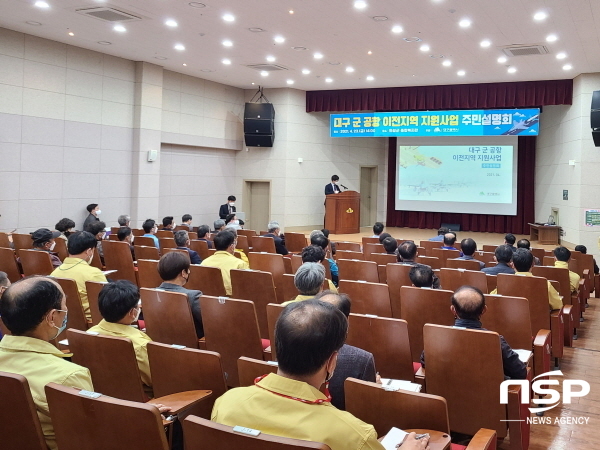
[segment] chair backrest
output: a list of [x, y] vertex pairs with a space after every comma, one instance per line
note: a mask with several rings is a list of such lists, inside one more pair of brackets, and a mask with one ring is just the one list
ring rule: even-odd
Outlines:
[[363, 245], [363, 251], [365, 259], [366, 260], [371, 260], [370, 255], [373, 253], [384, 253], [386, 252], [382, 244], [378, 243], [368, 243]]
[[347, 259], [338, 259], [337, 261], [339, 272], [339, 280], [351, 280], [358, 281], [360, 280], [373, 283], [379, 283], [379, 277], [376, 263], [371, 261], [362, 261]]
[[160, 255], [159, 250], [154, 246], [134, 245], [134, 252], [137, 260], [141, 259], [154, 260], [160, 260]]
[[220, 268], [207, 266], [191, 265], [189, 279], [186, 288], [189, 289], [200, 290], [204, 295], [221, 296], [227, 296], [224, 285], [222, 273]]
[[339, 291], [350, 296], [352, 303], [352, 311], [358, 314], [369, 314], [381, 317], [392, 317], [392, 312], [391, 307], [389, 290], [387, 284], [344, 280], [340, 280], [339, 285]]
[[446, 267], [446, 263], [447, 259], [460, 257], [459, 256], [460, 254], [458, 250], [452, 250], [437, 248], [435, 248], [431, 250], [431, 256], [439, 258], [443, 267]]
[[347, 251], [362, 252], [361, 245], [360, 243], [344, 241], [340, 241], [335, 243], [336, 249], [336, 251]]
[[414, 381], [414, 373], [407, 324], [404, 320], [356, 314], [352, 313], [349, 318], [347, 344], [360, 348], [373, 354], [377, 369], [382, 377], [411, 381]]
[[91, 316], [92, 326], [97, 324], [103, 319], [99, 310], [99, 306], [98, 302], [99, 294], [102, 289], [107, 283], [101, 282], [87, 281], [85, 282]]
[[444, 397], [448, 405], [450, 429], [456, 432], [473, 435], [481, 428], [496, 430], [499, 437], [505, 437], [507, 433], [507, 407], [499, 402], [499, 387], [504, 379], [501, 350], [498, 333], [488, 331], [464, 329], [431, 324], [426, 324], [423, 331], [426, 363], [427, 393]]
[[66, 303], [68, 311], [67, 320], [67, 328], [72, 328], [84, 331], [88, 329], [88, 325], [76, 282], [72, 279], [60, 278], [53, 278], [60, 285], [64, 292], [66, 297]]
[[366, 237], [364, 235], [362, 238], [361, 237], [363, 249], [366, 244], [380, 244], [379, 237]]
[[238, 234], [237, 239], [237, 248], [243, 250], [246, 255], [250, 252], [249, 240], [247, 236], [240, 234]]
[[437, 270], [441, 269], [443, 266], [443, 262], [439, 257], [425, 256], [418, 255], [415, 259], [415, 262], [422, 264], [429, 265], [432, 269]]
[[134, 243], [136, 245], [147, 246], [156, 248], [155, 243], [153, 238], [148, 236], [135, 236]]
[[423, 350], [423, 328], [424, 324], [428, 323], [451, 326], [454, 324], [454, 319], [450, 309], [451, 303], [452, 291], [444, 290], [422, 289], [411, 286], [405, 286], [401, 288], [402, 296], [401, 300], [400, 317], [408, 323], [408, 330], [412, 354], [414, 359], [418, 361]]
[[18, 257], [20, 257], [20, 249], [32, 249], [33, 243], [31, 235], [27, 233], [13, 233], [12, 238], [15, 251]]
[[431, 251], [435, 248], [440, 249], [444, 242], [438, 241], [421, 240], [419, 243], [419, 247], [420, 247], [424, 248], [425, 252], [424, 254], [418, 253], [422, 256], [432, 256]]
[[481, 321], [484, 328], [502, 335], [510, 346], [515, 349], [525, 349], [530, 350], [532, 346], [532, 342], [531, 321], [529, 309], [528, 300], [522, 297], [512, 297], [496, 295], [485, 295], [487, 309], [485, 314], [481, 316]]
[[469, 270], [476, 271], [480, 271], [480, 265], [478, 261], [472, 260], [464, 260], [455, 258], [451, 258], [446, 260], [446, 267], [449, 268]]
[[476, 287], [486, 294], [488, 290], [486, 274], [477, 269], [478, 270], [468, 270], [456, 268], [442, 268], [439, 274], [441, 286], [445, 289], [453, 291], [464, 285], [470, 285]]
[[410, 265], [397, 263], [393, 264], [387, 264], [386, 268], [387, 282], [389, 291], [393, 317], [400, 318], [400, 308], [401, 286], [412, 286], [412, 282], [410, 281], [409, 274], [411, 267]]
[[396, 255], [384, 253], [372, 253], [369, 255], [370, 261], [374, 262], [378, 265], [385, 265], [389, 263], [394, 263], [398, 262], [397, 259]]
[[272, 274], [274, 283], [276, 288], [277, 301], [281, 304], [284, 300], [283, 283], [283, 276], [286, 272], [283, 257], [284, 256], [273, 253], [258, 253], [254, 251], [248, 254], [251, 269], [260, 271], [269, 272]]
[[486, 274], [486, 279], [488, 288], [488, 292], [493, 292], [496, 288], [497, 290], [497, 275], [492, 275]]
[[144, 402], [148, 400], [144, 391], [133, 345], [129, 339], [110, 336], [94, 335], [79, 330], [67, 329], [67, 335], [70, 350], [73, 354], [72, 361], [89, 369], [92, 377], [92, 382], [96, 390], [110, 396], [131, 401]]
[[173, 235], [171, 232], [171, 236], [167, 237], [159, 237], [159, 246], [162, 254], [166, 248], [176, 248], [177, 246], [173, 237]]
[[231, 270], [232, 297], [237, 299], [248, 300], [254, 302], [261, 338], [268, 339], [268, 333], [267, 314], [266, 310], [267, 304], [277, 302], [276, 292], [272, 274], [268, 272], [249, 270]]
[[387, 278], [386, 265], [378, 264], [377, 266], [379, 278], [379, 282], [382, 283], [387, 284]]
[[213, 450], [230, 450], [236, 448], [242, 448], [245, 450], [306, 450], [310, 449], [323, 450], [327, 450], [331, 449], [327, 445], [303, 440], [299, 440], [260, 433], [257, 437], [233, 431], [232, 427], [227, 426], [194, 416], [189, 416], [183, 422], [184, 435], [186, 448], [193, 449], [205, 448]]
[[303, 263], [302, 261], [302, 257], [303, 256], [294, 254], [295, 255], [291, 255], [291, 257], [292, 273], [295, 274], [296, 272]]
[[[80, 395], [79, 390], [54, 383], [49, 383], [45, 388], [46, 393], [58, 446], [62, 450], [137, 448], [147, 450], [168, 450], [169, 448], [164, 430], [162, 416], [154, 405], [118, 399], [106, 394], [96, 398]], [[133, 425], [136, 432], [131, 432]]]
[[542, 260], [543, 265], [546, 266], [554, 266], [555, 259], [554, 256], [544, 256], [544, 257]]
[[307, 240], [306, 235], [302, 233], [290, 232], [285, 232], [285, 245], [289, 252], [298, 253], [302, 252], [302, 249], [307, 246]]
[[163, 281], [159, 274], [157, 269], [159, 260], [152, 260], [138, 259], [137, 261], [139, 284], [139, 288], [149, 288], [153, 289], [158, 287]]
[[24, 275], [26, 276], [35, 275], [42, 275], [46, 276], [51, 274], [54, 270], [49, 253], [44, 251], [21, 249], [19, 253]]
[[197, 239], [198, 240], [190, 240], [190, 244], [189, 248], [192, 250], [197, 252], [202, 260], [203, 260], [209, 257], [208, 247], [208, 243], [205, 241]]
[[0, 270], [6, 273], [9, 280], [13, 283], [21, 279], [21, 276], [14, 252], [11, 248], [0, 248]]
[[530, 250], [534, 256], [535, 257], [536, 257], [542, 262], [545, 255], [545, 249], [541, 248], [535, 248], [531, 247]]
[[170, 252], [178, 252], [187, 255], [189, 255], [188, 251], [183, 249], [171, 248], [167, 247], [162, 250], [162, 255], [166, 254]]
[[283, 258], [284, 265], [284, 269], [286, 274], [294, 274], [291, 261], [291, 255], [287, 254], [289, 255]]
[[260, 236], [256, 236], [252, 238], [252, 242], [253, 252], [257, 252], [276, 253], [274, 241], [274, 238], [270, 237]]
[[271, 359], [276, 361], [275, 331], [275, 328], [277, 320], [284, 308], [281, 304], [276, 304], [272, 303], [267, 305], [267, 318], [268, 322], [269, 338], [271, 346]]
[[257, 232], [255, 230], [247, 229], [239, 229], [241, 230], [237, 230], [238, 235], [244, 235], [250, 238], [254, 236], [257, 236]]
[[118, 235], [112, 233], [106, 237], [108, 238], [106, 239], [114, 241], [119, 241], [118, 236]]
[[142, 237], [145, 233], [145, 231], [144, 230], [140, 228], [141, 229], [132, 228], [132, 233], [136, 238], [138, 237]]
[[385, 435], [393, 426], [404, 430], [411, 429], [425, 429], [439, 431], [450, 434], [447, 403], [445, 399], [439, 396], [402, 390], [394, 391], [387, 391], [378, 384], [351, 378], [347, 378], [344, 384], [344, 388], [346, 403], [346, 410], [364, 422], [373, 425], [378, 435]]
[[533, 266], [532, 272], [534, 276], [545, 278], [548, 280], [553, 280], [559, 282], [560, 286], [559, 294], [563, 297], [563, 304], [571, 304], [571, 292], [570, 285], [569, 270], [566, 268], [543, 266]]
[[224, 371], [228, 386], [239, 387], [239, 381], [237, 369], [237, 360], [241, 355], [257, 359], [262, 359], [263, 355], [259, 329], [253, 301], [244, 300], [222, 299], [209, 296], [202, 296], [200, 300], [207, 350], [218, 352], [221, 356]]
[[169, 230], [158, 230], [156, 233], [157, 238], [172, 238], [173, 236], [173, 231]]
[[4, 232], [0, 232], [0, 248], [11, 248], [11, 241], [10, 241], [8, 233]]
[[495, 259], [495, 253], [491, 252], [480, 251], [476, 251], [473, 255], [474, 258], [485, 263], [487, 267], [489, 263], [495, 262], [494, 257]]
[[191, 308], [186, 294], [182, 293], [153, 289], [141, 288], [140, 293], [147, 334], [155, 341], [167, 344], [183, 345], [190, 348], [198, 348], [198, 338], [196, 334]]
[[245, 357], [240, 357], [237, 362], [239, 378], [241, 387], [250, 386], [254, 385], [254, 381], [256, 378], [269, 373], [276, 373], [278, 369], [277, 363], [272, 361], [271, 362]]
[[102, 245], [104, 253], [104, 260], [107, 270], [118, 270], [109, 276], [113, 279], [129, 281], [136, 285], [138, 284], [136, 273], [134, 268], [133, 259], [129, 245], [127, 242], [108, 241], [103, 241]]
[[52, 250], [57, 253], [61, 261], [64, 261], [65, 258], [69, 256], [67, 248], [67, 241], [61, 238], [56, 238], [55, 241], [55, 248]]
[[[282, 280], [283, 297], [284, 301], [289, 301], [295, 299], [299, 292], [295, 285], [294, 280], [294, 275], [290, 274], [284, 274]], [[276, 303], [275, 301], [270, 303]]]
[[147, 346], [148, 359], [152, 376], [152, 386], [155, 397], [160, 397], [182, 392], [197, 390], [211, 390], [213, 394], [194, 408], [194, 414], [209, 419], [215, 400], [225, 393], [227, 389], [220, 358], [218, 353], [190, 348], [180, 348], [176, 346], [155, 342], [149, 342]]
[[483, 251], [486, 252], [491, 253], [495, 253], [495, 251], [498, 246], [499, 245], [490, 245], [486, 244], [482, 246]]
[[0, 395], [5, 413], [0, 421], [0, 433], [3, 450], [47, 450], [39, 419], [28, 382], [22, 375], [0, 372]]
[[91, 264], [92, 267], [96, 267], [100, 270], [105, 270], [101, 257], [97, 246], [95, 249], [94, 247], [94, 255]]
[[337, 249], [336, 252], [336, 260], [342, 259], [361, 260], [365, 260], [364, 254], [362, 251], [342, 250]]

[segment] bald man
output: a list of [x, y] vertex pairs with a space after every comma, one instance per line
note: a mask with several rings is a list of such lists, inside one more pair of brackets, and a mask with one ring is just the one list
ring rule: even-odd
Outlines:
[[[452, 295], [450, 309], [455, 318], [455, 327], [487, 331], [482, 325], [480, 319], [487, 309], [483, 293], [477, 288], [470, 286], [462, 286]], [[505, 377], [512, 379], [525, 379], [527, 374], [526, 370], [526, 366], [519, 358], [516, 352], [514, 352], [502, 336], [499, 336], [503, 363], [503, 369]], [[421, 358], [421, 365], [425, 368], [425, 356], [423, 351]]]
[[[455, 243], [457, 238], [455, 233], [451, 232], [444, 234], [443, 243], [444, 244], [441, 248], [443, 249], [450, 250], [457, 250], [454, 246]], [[462, 251], [459, 251], [459, 257], [463, 257], [464, 255]]]

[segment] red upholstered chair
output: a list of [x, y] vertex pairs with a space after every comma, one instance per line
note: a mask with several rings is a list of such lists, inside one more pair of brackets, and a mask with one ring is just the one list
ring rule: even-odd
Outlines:
[[[150, 260], [160, 260], [160, 254], [158, 249], [152, 245], [153, 246], [134, 245], [134, 252], [137, 260], [143, 259]], [[135, 242], [137, 243], [137, 239]]]
[[347, 251], [362, 252], [361, 245], [361, 244], [354, 242], [341, 241], [335, 243], [336, 247], [336, 251]]
[[32, 249], [32, 245], [33, 243], [31, 235], [27, 233], [12, 233], [12, 238], [15, 251], [17, 257], [20, 257], [20, 249]]
[[369, 255], [370, 261], [374, 262], [379, 265], [386, 265], [389, 263], [394, 263], [398, 262], [397, 259], [396, 255], [384, 253], [372, 253]]
[[379, 238], [377, 237], [366, 237], [364, 236], [362, 238], [361, 237], [363, 249], [366, 244], [379, 244]]
[[442, 242], [438, 241], [421, 240], [419, 243], [419, 247], [423, 247], [425, 251], [422, 255], [419, 251], [420, 256], [433, 256], [432, 254], [432, 250], [435, 249], [440, 249], [443, 244]]
[[20, 259], [23, 270], [24, 276], [39, 275], [49, 275], [53, 272], [54, 268], [51, 261], [50, 255], [48, 252], [35, 250], [21, 249], [20, 252]]
[[137, 275], [134, 266], [133, 259], [129, 245], [127, 242], [110, 241], [103, 241], [102, 245], [104, 252], [104, 259], [107, 270], [117, 270], [109, 276], [113, 279], [117, 279], [128, 280], [134, 284], [138, 285]]
[[369, 314], [381, 317], [392, 317], [392, 314], [388, 286], [384, 284], [345, 280], [340, 280], [339, 285], [339, 291], [350, 296], [352, 303], [352, 311], [359, 314]]
[[446, 267], [450, 268], [467, 270], [478, 271], [480, 270], [480, 266], [479, 262], [474, 260], [470, 260], [456, 259], [451, 258], [446, 260]]
[[424, 256], [418, 255], [415, 259], [416, 263], [422, 264], [429, 265], [432, 269], [437, 270], [441, 269], [443, 266], [443, 262], [439, 257], [435, 256], [432, 257], [428, 256]]
[[362, 251], [344, 250], [342, 250], [336, 249], [336, 253], [335, 258], [337, 260], [341, 259], [360, 260], [366, 260]]
[[137, 261], [139, 284], [139, 288], [148, 288], [152, 289], [156, 288], [161, 285], [163, 281], [159, 274], [157, 269], [159, 260], [152, 260], [138, 259]]
[[262, 253], [252, 252], [248, 255], [250, 263], [250, 268], [252, 269], [271, 273], [275, 284], [278, 302], [282, 303], [284, 301], [283, 276], [286, 272], [284, 260], [284, 256], [273, 253]]
[[272, 274], [269, 272], [250, 270], [231, 270], [232, 297], [237, 299], [248, 300], [254, 303], [260, 331], [261, 338], [268, 339], [268, 335], [267, 314], [266, 310], [267, 304], [277, 302], [276, 292]]
[[412, 286], [412, 282], [410, 281], [409, 274], [411, 266], [403, 264], [396, 263], [394, 264], [387, 264], [386, 269], [388, 287], [390, 294], [390, 299], [392, 307], [392, 311], [393, 317], [400, 318], [400, 306], [401, 286]]
[[285, 245], [289, 252], [294, 253], [301, 253], [303, 248], [307, 246], [307, 237], [303, 233], [287, 232], [285, 234]]
[[208, 246], [207, 242], [202, 240], [190, 240], [190, 249], [197, 252], [202, 260], [203, 260], [209, 257]]
[[339, 271], [339, 280], [352, 280], [357, 281], [362, 280], [368, 282], [375, 283], [379, 283], [379, 276], [376, 263], [371, 261], [363, 261], [343, 259], [338, 258], [337, 262]]
[[363, 252], [365, 260], [371, 260], [369, 256], [373, 253], [385, 253], [385, 250], [382, 244], [378, 243], [368, 243], [363, 245]]
[[[488, 292], [488, 288], [486, 274], [482, 272], [478, 268], [475, 270], [468, 270], [456, 268], [442, 268], [439, 274], [441, 286], [446, 290], [455, 291], [460, 287], [464, 285], [468, 285], [476, 287], [486, 294]], [[474, 263], [479, 267], [478, 262]], [[463, 261], [466, 262], [474, 262], [472, 261]], [[452, 260], [448, 260], [449, 263]]]
[[433, 248], [431, 252], [431, 256], [439, 258], [443, 267], [446, 267], [446, 262], [448, 259], [455, 258], [459, 257], [460, 254], [458, 250], [450, 250], [438, 248], [437, 249]]
[[275, 254], [276, 252], [274, 241], [275, 240], [271, 237], [260, 236], [256, 236], [252, 238], [252, 252], [262, 252]]
[[6, 273], [9, 280], [13, 283], [21, 279], [21, 275], [16, 259], [14, 251], [10, 248], [4, 248], [0, 247], [0, 270]]

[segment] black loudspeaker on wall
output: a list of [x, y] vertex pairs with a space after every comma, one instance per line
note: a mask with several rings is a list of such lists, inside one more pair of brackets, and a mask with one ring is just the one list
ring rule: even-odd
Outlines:
[[246, 146], [265, 147], [272, 147], [275, 136], [274, 125], [275, 111], [272, 103], [246, 103], [244, 113], [244, 133]]
[[460, 231], [460, 224], [448, 223], [442, 223], [440, 227], [447, 228], [451, 231], [458, 232], [456, 231]]
[[598, 90], [593, 92], [591, 104], [590, 120], [590, 124], [592, 129], [592, 135], [595, 147], [600, 147], [600, 90]]

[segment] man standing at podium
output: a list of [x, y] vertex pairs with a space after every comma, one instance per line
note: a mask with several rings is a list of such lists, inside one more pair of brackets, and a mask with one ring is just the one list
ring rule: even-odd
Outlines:
[[331, 178], [331, 183], [330, 183], [325, 186], [325, 195], [334, 194], [340, 193], [341, 191], [338, 185], [337, 184], [339, 180], [339, 176], [335, 175], [334, 174]]

